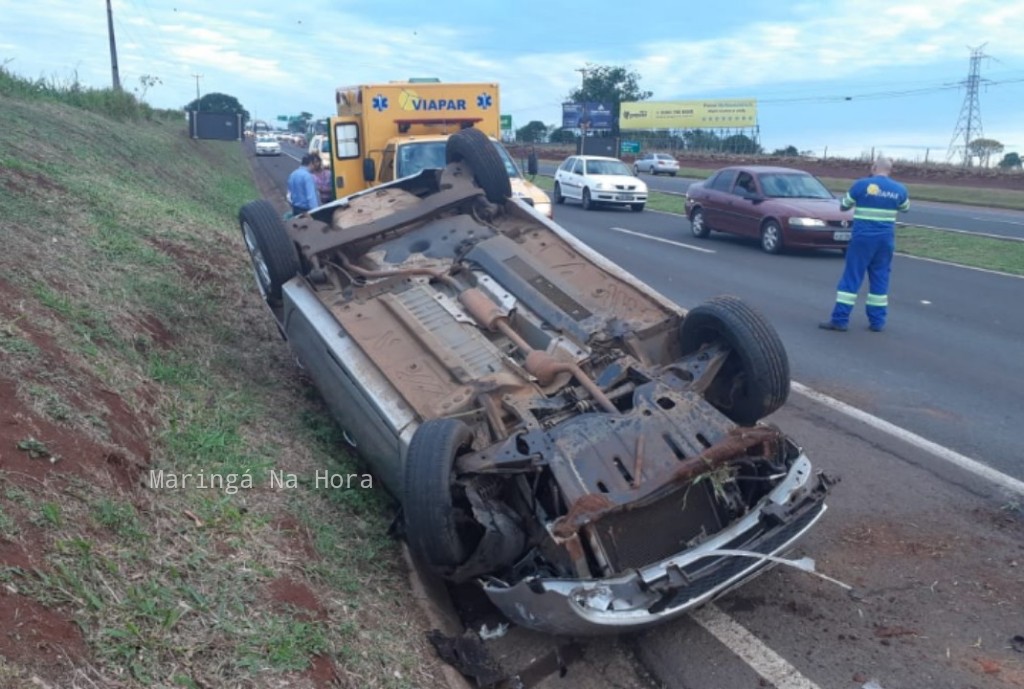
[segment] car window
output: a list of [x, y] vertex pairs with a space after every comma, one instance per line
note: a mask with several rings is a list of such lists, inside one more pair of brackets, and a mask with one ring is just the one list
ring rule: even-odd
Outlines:
[[714, 190], [727, 192], [731, 188], [731, 184], [737, 173], [735, 170], [724, 170], [717, 173], [707, 186]]
[[575, 160], [573, 157], [569, 157], [560, 165], [559, 169], [565, 171], [571, 171]]
[[809, 198], [826, 199], [834, 197], [819, 179], [810, 174], [798, 172], [791, 173], [774, 173], [762, 175], [761, 182], [765, 195], [769, 197], [788, 198]]
[[617, 175], [632, 176], [631, 172], [625, 164], [617, 160], [592, 160], [587, 162], [587, 174], [596, 175]]
[[738, 194], [756, 194], [757, 192], [756, 185], [753, 177], [750, 173], [744, 172], [740, 172], [737, 178], [733, 191]]
[[575, 174], [584, 175], [584, 166], [582, 160], [577, 159], [573, 167], [572, 172]]

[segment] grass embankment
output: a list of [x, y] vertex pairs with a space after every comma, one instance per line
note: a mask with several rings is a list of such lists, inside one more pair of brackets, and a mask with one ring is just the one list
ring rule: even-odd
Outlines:
[[[897, 229], [897, 251], [904, 254], [944, 261], [957, 264], [1020, 275], [1024, 275], [1024, 242], [997, 239], [961, 233], [909, 226]], [[646, 209], [679, 214], [684, 214], [682, 196], [651, 191]], [[534, 182], [551, 194], [554, 179], [538, 175]], [[955, 191], [967, 193], [976, 190], [958, 189]]]
[[[257, 295], [235, 217], [241, 204], [257, 196], [244, 150], [237, 142], [190, 141], [182, 122], [118, 115], [118, 120], [65, 104], [56, 92], [11, 89], [11, 77], [0, 71], [0, 384], [4, 423], [0, 430], [0, 680], [2, 687], [422, 687], [442, 684], [410, 594], [398, 546], [385, 535], [391, 514], [381, 487], [319, 488], [312, 484], [315, 470], [358, 475], [316, 393], [300, 376]], [[174, 473], [236, 474], [236, 490], [201, 487], [195, 479], [178, 489], [149, 487], [150, 469]], [[295, 473], [298, 486], [273, 490], [267, 482], [269, 469]]]

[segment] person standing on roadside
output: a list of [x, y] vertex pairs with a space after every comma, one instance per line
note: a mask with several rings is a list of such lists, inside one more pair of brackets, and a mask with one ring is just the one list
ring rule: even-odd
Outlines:
[[319, 206], [319, 201], [315, 178], [313, 174], [314, 167], [320, 160], [318, 153], [304, 155], [300, 162], [300, 166], [290, 174], [287, 184], [289, 197], [293, 215], [297, 216]]
[[851, 239], [847, 248], [844, 272], [838, 284], [836, 300], [830, 320], [818, 324], [824, 330], [847, 331], [850, 316], [856, 304], [859, 289], [867, 272], [870, 287], [865, 301], [870, 331], [881, 332], [885, 327], [887, 318], [888, 288], [895, 243], [895, 222], [898, 212], [906, 212], [909, 208], [909, 197], [905, 186], [889, 178], [893, 164], [888, 158], [880, 157], [872, 164], [871, 176], [855, 181], [839, 204], [845, 210], [855, 208]]

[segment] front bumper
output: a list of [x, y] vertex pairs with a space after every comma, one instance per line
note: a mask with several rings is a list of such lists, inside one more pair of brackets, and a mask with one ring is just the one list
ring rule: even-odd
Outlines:
[[617, 203], [622, 204], [646, 203], [648, 195], [646, 192], [620, 191], [593, 190], [592, 195], [592, 200], [596, 202], [611, 204]]
[[836, 233], [845, 233], [847, 237], [851, 235], [851, 230], [838, 227], [810, 228], [796, 227], [789, 224], [784, 237], [784, 244], [789, 247], [812, 248], [846, 248], [849, 244], [849, 239], [835, 239]]
[[[756, 555], [778, 556], [790, 549], [817, 521], [826, 510], [824, 499], [829, 485], [826, 478], [812, 476], [810, 461], [802, 453], [794, 462], [787, 476], [747, 515], [703, 543], [659, 562], [609, 578], [584, 580], [531, 578], [510, 586], [497, 582], [486, 583], [483, 588], [491, 601], [512, 621], [524, 627], [555, 634], [578, 635], [595, 635], [642, 629], [679, 616], [730, 591], [771, 566], [771, 562]], [[750, 552], [750, 557], [720, 554], [724, 550], [741, 550]]]

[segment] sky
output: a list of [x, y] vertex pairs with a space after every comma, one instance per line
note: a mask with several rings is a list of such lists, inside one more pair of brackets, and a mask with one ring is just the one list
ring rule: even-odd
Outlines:
[[[822, 155], [860, 156], [872, 150], [908, 160], [945, 160], [961, 113], [972, 47], [984, 46], [979, 103], [984, 136], [1024, 155], [1024, 0], [879, 0], [798, 2], [749, 0], [710, 3], [633, 0], [626, 2], [464, 2], [307, 0], [294, 10], [277, 0], [214, 3], [209, 0], [111, 0], [121, 83], [155, 107], [180, 108], [201, 93], [218, 92], [235, 96], [254, 117], [267, 120], [308, 111], [318, 117], [333, 115], [335, 87], [429, 76], [448, 82], [499, 82], [502, 114], [511, 114], [515, 129], [535, 120], [561, 124], [561, 104], [581, 80], [579, 69], [588, 65], [622, 66], [638, 73], [640, 86], [659, 101], [740, 98], [757, 99], [760, 142], [768, 150], [792, 145]], [[105, 3], [74, 0], [0, 0], [0, 64], [21, 77], [103, 88], [112, 83]], [[160, 79], [143, 93], [143, 76]]]

